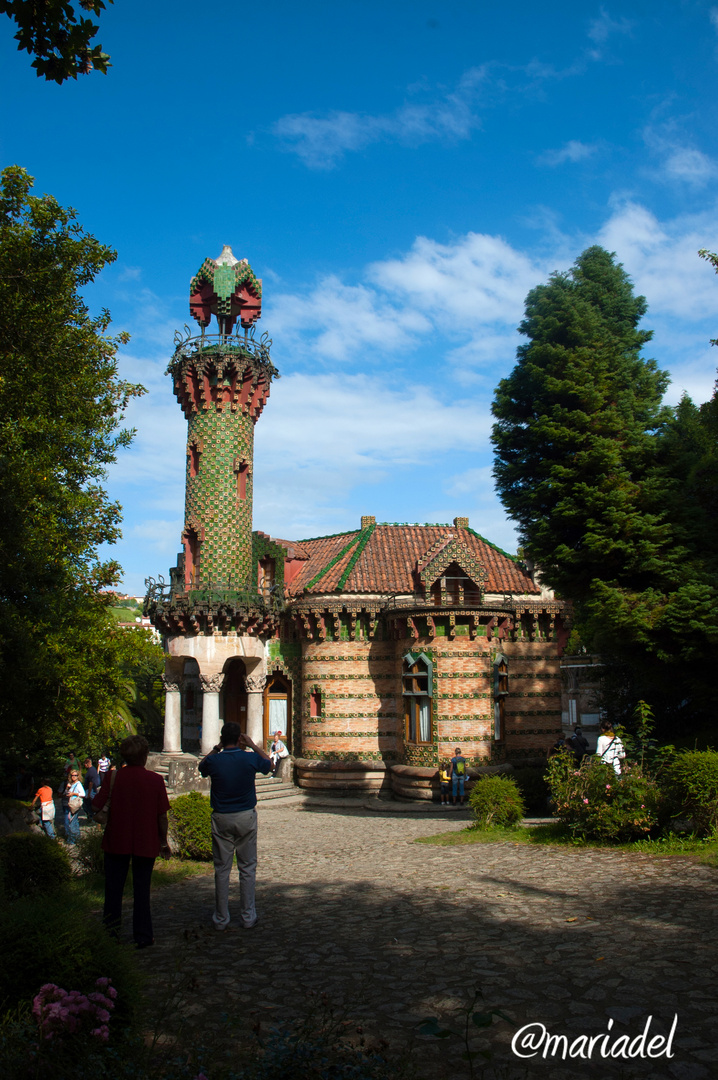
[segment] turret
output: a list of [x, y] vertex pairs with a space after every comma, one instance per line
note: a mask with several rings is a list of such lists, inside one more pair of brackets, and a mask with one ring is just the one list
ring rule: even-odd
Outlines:
[[[156, 624], [166, 633], [232, 628], [248, 633], [270, 630], [276, 601], [259, 596], [252, 554], [252, 512], [254, 427], [268, 398], [272, 378], [279, 376], [268, 355], [271, 344], [266, 334], [255, 340], [255, 323], [261, 316], [262, 286], [246, 260], [237, 260], [226, 245], [217, 259], [205, 259], [190, 285], [190, 313], [202, 328], [198, 337], [185, 325], [186, 334], [175, 333], [175, 352], [166, 372], [172, 377], [174, 393], [188, 422], [184, 527], [181, 536], [183, 549], [171, 577], [170, 597], [161, 585], [154, 588], [155, 605], [148, 595], [150, 611]], [[218, 334], [205, 333], [214, 316], [218, 323]]]

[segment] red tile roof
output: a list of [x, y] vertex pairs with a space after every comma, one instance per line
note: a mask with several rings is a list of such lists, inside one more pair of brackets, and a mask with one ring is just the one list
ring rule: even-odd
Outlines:
[[[488, 577], [483, 591], [490, 593], [540, 594], [539, 590], [525, 571], [513, 560], [470, 529], [458, 528], [452, 525], [374, 525], [364, 530], [296, 542], [293, 546], [309, 557], [288, 589], [294, 598], [306, 593], [317, 595], [332, 593], [378, 594], [411, 593], [416, 589], [415, 570], [433, 547], [432, 556], [455, 536], [473, 553], [475, 558], [485, 566]], [[280, 541], [284, 546], [294, 542]]]

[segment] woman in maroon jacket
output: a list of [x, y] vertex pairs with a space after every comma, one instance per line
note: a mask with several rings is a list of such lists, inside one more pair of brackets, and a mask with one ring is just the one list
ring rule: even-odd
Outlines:
[[160, 775], [145, 768], [150, 746], [144, 737], [134, 734], [123, 741], [119, 750], [128, 765], [113, 774], [113, 779], [103, 784], [92, 805], [95, 812], [110, 802], [109, 817], [102, 842], [105, 872], [105, 898], [103, 920], [112, 936], [119, 936], [123, 893], [129, 866], [132, 861], [134, 899], [133, 912], [133, 937], [137, 948], [145, 948], [154, 944], [150, 905], [150, 890], [152, 871], [156, 857], [161, 853], [166, 857], [169, 853], [167, 838], [169, 803], [164, 781]]

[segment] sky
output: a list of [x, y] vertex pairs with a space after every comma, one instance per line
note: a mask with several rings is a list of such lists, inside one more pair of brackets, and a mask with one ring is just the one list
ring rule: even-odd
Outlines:
[[148, 390], [127, 412], [137, 437], [109, 471], [106, 488], [124, 509], [123, 540], [104, 553], [122, 563], [126, 591], [141, 595], [146, 577], [166, 574], [179, 552], [183, 520], [186, 425], [165, 373], [176, 331], [189, 322], [188, 283], [206, 256], [216, 257], [226, 243], [264, 280], [260, 329], [271, 337], [273, 361], [281, 374], [255, 430], [254, 528], [289, 540], [358, 529], [363, 514], [383, 522], [448, 522], [465, 515], [474, 529], [509, 552], [516, 549], [515, 533], [493, 490], [490, 407], [496, 383], [513, 369], [525, 296], [553, 272], [567, 270], [585, 247], [599, 242], [617, 255], [650, 307], [642, 325], [655, 333], [645, 352], [672, 376], [666, 402], [709, 399], [718, 364], [718, 280], [697, 249], [718, 250], [718, 4], [699, 0], [615, 0], [610, 4], [481, 0], [325, 0], [261, 3], [117, 0], [101, 17], [100, 41], [114, 66], [58, 87], [36, 77], [27, 55], [17, 51], [11, 21], [0, 15], [0, 165], [22, 164], [35, 178], [36, 189], [76, 208], [81, 225], [119, 253], [86, 293], [91, 310], [110, 309], [114, 331], [129, 330], [132, 341], [120, 351], [120, 373]]

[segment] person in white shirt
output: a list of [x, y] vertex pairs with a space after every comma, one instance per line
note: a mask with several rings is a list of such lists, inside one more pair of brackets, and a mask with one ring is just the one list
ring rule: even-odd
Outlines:
[[612, 765], [617, 775], [621, 775], [621, 764], [625, 757], [625, 750], [622, 741], [614, 732], [611, 723], [607, 720], [603, 720], [600, 725], [602, 734], [598, 737], [596, 753], [604, 763]]
[[272, 775], [276, 776], [279, 760], [289, 756], [289, 752], [286, 746], [282, 740], [282, 732], [278, 730], [275, 733], [274, 740], [271, 745], [270, 752], [270, 756]]

